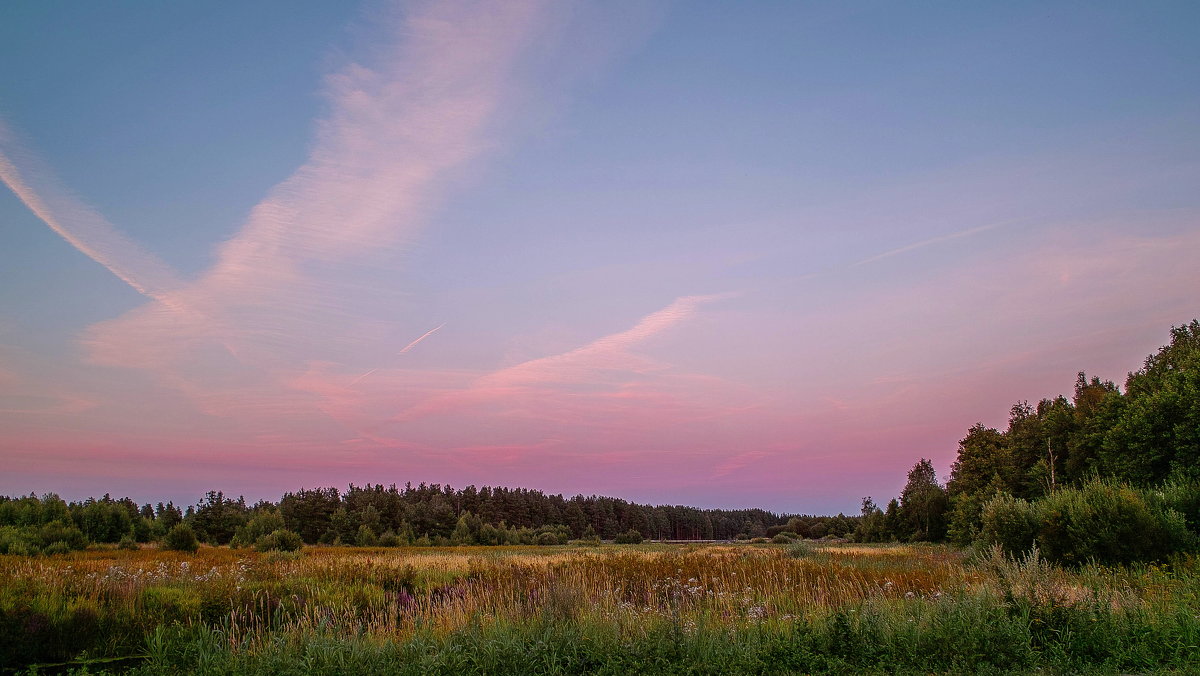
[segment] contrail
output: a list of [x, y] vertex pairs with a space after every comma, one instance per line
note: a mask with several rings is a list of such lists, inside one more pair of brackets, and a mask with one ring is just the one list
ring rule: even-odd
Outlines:
[[362, 374], [354, 379], [350, 384], [352, 386], [356, 384], [368, 376], [379, 370], [380, 368], [376, 367]]
[[21, 147], [14, 133], [0, 119], [0, 180], [43, 222], [79, 251], [96, 261], [141, 294], [171, 304], [170, 293], [181, 288], [182, 283], [171, 268], [124, 235], [97, 213], [76, 199], [63, 189], [33, 154]]
[[[442, 323], [419, 337], [400, 350], [398, 354], [405, 354], [418, 344], [446, 325]], [[349, 385], [352, 386], [379, 370], [380, 366], [371, 369], [352, 380]]]
[[408, 352], [418, 344], [440, 329], [446, 325], [443, 323], [438, 326], [430, 330], [410, 343], [402, 349], [400, 350], [398, 354], [404, 354]]
[[871, 263], [945, 241], [966, 237], [1010, 224], [1017, 221], [1008, 221], [980, 226], [957, 232], [931, 238], [875, 255], [852, 264], [850, 267], [855, 267]]

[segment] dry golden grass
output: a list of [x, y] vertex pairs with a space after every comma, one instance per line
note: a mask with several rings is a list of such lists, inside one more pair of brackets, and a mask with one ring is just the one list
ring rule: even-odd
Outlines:
[[1020, 564], [999, 558], [966, 566], [963, 554], [944, 547], [819, 545], [791, 556], [789, 547], [744, 545], [650, 546], [561, 547], [359, 548], [309, 547], [299, 556], [270, 555], [244, 550], [205, 547], [193, 555], [147, 549], [136, 551], [91, 551], [46, 558], [0, 556], [0, 587], [30, 589], [63, 603], [86, 602], [131, 613], [154, 612], [186, 621], [193, 616], [224, 623], [231, 646], [249, 645], [269, 627], [401, 636], [420, 628], [446, 631], [503, 620], [519, 622], [533, 618], [603, 621], [630, 633], [655, 622], [670, 622], [686, 627], [701, 622], [733, 626], [817, 616], [833, 609], [867, 603], [935, 602], [949, 594], [1011, 595], [1070, 603], [1099, 598], [1116, 609], [1179, 595], [1170, 577], [1135, 578], [1129, 573], [1090, 572], [1089, 577], [1033, 561]]

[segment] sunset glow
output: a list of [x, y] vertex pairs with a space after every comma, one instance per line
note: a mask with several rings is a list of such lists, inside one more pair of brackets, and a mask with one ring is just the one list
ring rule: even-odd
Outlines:
[[856, 513], [861, 496], [896, 496], [915, 460], [930, 457], [943, 477], [971, 424], [1003, 425], [1014, 401], [1068, 393], [1079, 370], [1118, 382], [1167, 339], [1169, 328], [1200, 316], [1200, 10], [1189, 4], [922, 6], [828, 4], [453, 2], [288, 4], [29, 3], [0, 10], [0, 345], [0, 494], [129, 495], [137, 501], [195, 502], [209, 488], [254, 500], [302, 487], [414, 482], [512, 486], [707, 507], [761, 507], [787, 513]]

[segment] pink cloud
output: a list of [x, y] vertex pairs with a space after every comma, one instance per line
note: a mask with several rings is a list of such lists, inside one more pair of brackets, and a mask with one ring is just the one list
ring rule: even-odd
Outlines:
[[[605, 336], [565, 353], [534, 359], [481, 376], [464, 389], [447, 392], [400, 412], [392, 420], [402, 422], [430, 415], [443, 415], [469, 408], [479, 408], [502, 404], [510, 410], [522, 406], [534, 415], [557, 417], [582, 421], [594, 416], [605, 400], [623, 405], [638, 399], [656, 398], [661, 405], [671, 396], [659, 391], [639, 389], [637, 379], [669, 368], [665, 365], [630, 351], [634, 347], [686, 321], [704, 304], [731, 297], [729, 293], [714, 295], [681, 297], [662, 309], [644, 317], [630, 329]], [[600, 389], [576, 391], [579, 387]]]

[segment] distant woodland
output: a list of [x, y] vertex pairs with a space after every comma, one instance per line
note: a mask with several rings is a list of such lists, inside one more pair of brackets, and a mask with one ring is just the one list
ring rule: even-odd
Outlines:
[[161, 540], [177, 526], [186, 526], [198, 541], [216, 545], [250, 546], [280, 529], [295, 533], [304, 544], [379, 546], [542, 544], [565, 544], [572, 540], [613, 540], [641, 542], [642, 538], [688, 540], [766, 537], [785, 530], [811, 537], [846, 536], [854, 532], [858, 518], [843, 516], [782, 516], [761, 509], [733, 510], [641, 505], [610, 497], [548, 495], [535, 490], [469, 486], [463, 489], [421, 483], [417, 486], [375, 485], [301, 490], [284, 494], [278, 502], [262, 501], [249, 506], [243, 498], [231, 499], [218, 491], [209, 492], [200, 503], [181, 509], [172, 503], [139, 505], [129, 498], [114, 499], [109, 496], [68, 504], [56, 496], [0, 498], [0, 553], [34, 553], [47, 550], [63, 551], [97, 543], [143, 543]]
[[1038, 548], [1043, 555], [1067, 563], [1158, 559], [1200, 547], [1200, 321], [1171, 329], [1171, 340], [1128, 376], [1123, 387], [1079, 372], [1073, 395], [1013, 404], [1006, 430], [975, 424], [961, 441], [949, 480], [941, 485], [929, 460], [921, 459], [913, 466], [901, 495], [882, 506], [864, 497], [861, 516], [781, 515], [759, 509], [731, 510], [638, 504], [611, 497], [550, 495], [522, 488], [396, 484], [305, 489], [251, 505], [212, 490], [198, 504], [181, 508], [170, 502], [140, 505], [128, 498], [105, 497], [67, 503], [55, 495], [0, 498], [0, 553], [51, 554], [83, 548], [92, 543], [115, 543], [127, 547], [157, 541], [170, 548], [194, 549], [198, 543], [291, 550], [305, 544], [376, 546], [560, 544], [576, 541], [709, 540], [836, 537], [866, 541], [951, 541], [959, 545], [996, 545], [1015, 555]]

